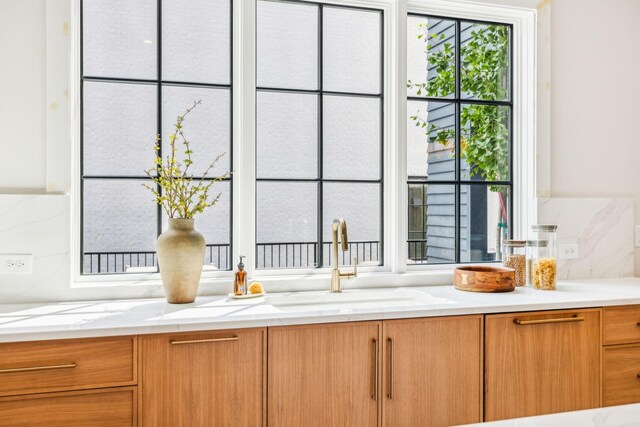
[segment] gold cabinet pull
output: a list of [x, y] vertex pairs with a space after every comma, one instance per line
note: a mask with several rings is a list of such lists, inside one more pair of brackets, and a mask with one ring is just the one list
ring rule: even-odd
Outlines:
[[393, 399], [394, 389], [394, 342], [392, 338], [388, 338], [389, 354], [389, 385], [387, 398]]
[[559, 318], [542, 319], [530, 320], [523, 320], [515, 318], [513, 321], [516, 325], [531, 325], [540, 324], [555, 323], [578, 322], [585, 320], [583, 316], [575, 315], [571, 317]]
[[59, 369], [74, 368], [78, 365], [74, 362], [70, 363], [57, 365], [52, 365], [34, 366], [28, 367], [14, 368], [0, 369], [0, 374], [5, 373], [29, 372], [34, 371], [54, 370]]
[[204, 343], [227, 342], [235, 341], [239, 341], [239, 336], [232, 336], [234, 337], [218, 338], [201, 339], [189, 340], [171, 340], [171, 344], [174, 345], [193, 344]]
[[371, 396], [373, 400], [378, 400], [378, 374], [379, 362], [378, 345], [378, 341], [375, 337], [372, 341], [373, 345], [374, 358], [373, 377], [373, 382], [372, 380], [373, 387], [373, 391]]

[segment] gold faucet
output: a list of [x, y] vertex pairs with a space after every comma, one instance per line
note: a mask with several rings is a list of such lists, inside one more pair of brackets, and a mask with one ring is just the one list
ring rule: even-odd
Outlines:
[[344, 219], [340, 218], [341, 219], [334, 219], [332, 227], [332, 235], [333, 239], [332, 252], [332, 271], [330, 292], [334, 292], [338, 293], [342, 291], [340, 279], [344, 277], [348, 278], [357, 277], [357, 257], [353, 256], [353, 272], [347, 273], [341, 273], [339, 269], [338, 256], [338, 233], [340, 230], [341, 238], [340, 236], [341, 246], [343, 252], [348, 250], [347, 225]]

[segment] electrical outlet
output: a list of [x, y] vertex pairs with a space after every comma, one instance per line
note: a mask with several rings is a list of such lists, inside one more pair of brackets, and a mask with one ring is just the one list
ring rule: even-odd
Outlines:
[[32, 254], [0, 254], [0, 274], [32, 274], [33, 258]]
[[566, 243], [564, 244], [559, 244], [559, 259], [579, 259], [579, 247], [578, 243]]

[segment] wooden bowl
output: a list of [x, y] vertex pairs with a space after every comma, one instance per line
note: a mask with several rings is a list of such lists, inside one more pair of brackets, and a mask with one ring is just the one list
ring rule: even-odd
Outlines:
[[475, 292], [509, 292], [515, 290], [515, 270], [510, 268], [502, 267], [478, 266], [465, 266], [454, 269], [454, 287], [459, 290]]

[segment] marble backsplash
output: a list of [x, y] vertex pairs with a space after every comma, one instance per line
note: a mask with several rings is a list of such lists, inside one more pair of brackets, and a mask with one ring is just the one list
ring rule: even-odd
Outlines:
[[70, 271], [69, 253], [70, 243], [70, 197], [65, 195], [0, 195], [0, 254], [33, 254], [33, 273], [0, 275], [0, 303], [8, 303], [24, 301], [53, 301], [69, 299]]
[[558, 224], [558, 243], [579, 243], [579, 258], [570, 260], [562, 259], [558, 260], [558, 279], [571, 279], [628, 277], [634, 275], [634, 202], [632, 198], [546, 198], [537, 200], [537, 222], [541, 224]]

